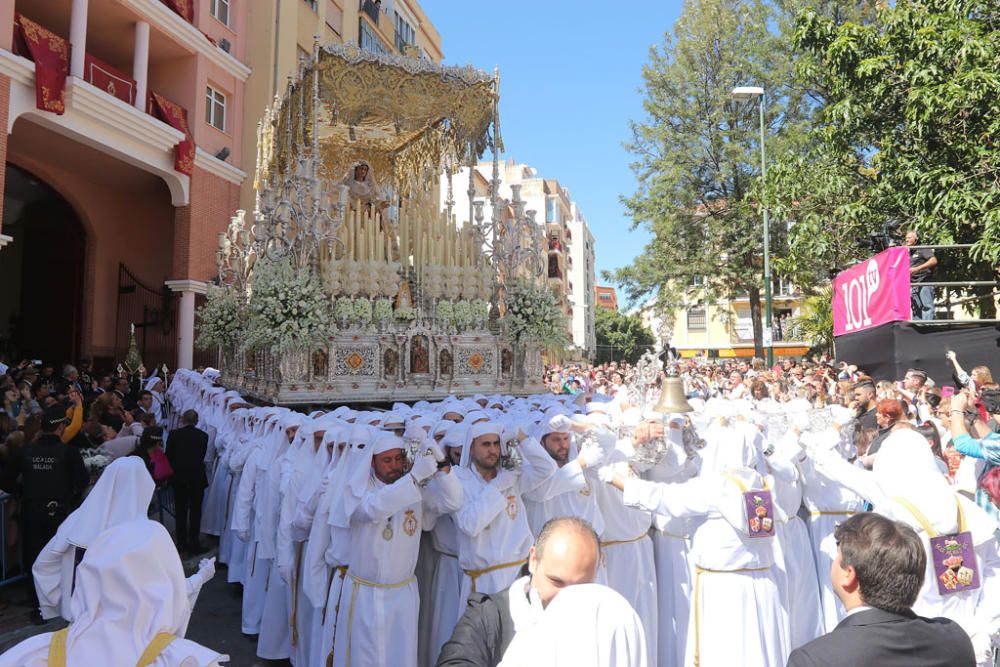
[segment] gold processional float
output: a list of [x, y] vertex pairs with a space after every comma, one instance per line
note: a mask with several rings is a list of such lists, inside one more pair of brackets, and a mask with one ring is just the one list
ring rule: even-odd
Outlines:
[[[507, 291], [512, 280], [527, 280], [542, 286], [543, 231], [513, 185], [510, 200], [499, 197], [499, 78], [474, 69], [442, 66], [419, 59], [374, 54], [351, 45], [317, 46], [259, 124], [253, 220], [239, 210], [218, 242], [219, 284], [252, 310], [264, 287], [254, 274], [266, 261], [320, 282], [332, 318], [321, 339], [308, 347], [274, 344], [248, 349], [237, 341], [219, 346], [221, 383], [258, 400], [288, 405], [433, 399], [451, 394], [500, 393], [523, 395], [544, 391], [541, 346], [512, 335], [505, 323]], [[469, 211], [455, 211], [453, 174], [463, 166], [473, 167], [488, 149], [493, 157], [493, 176], [486, 195], [478, 195], [469, 168]], [[287, 320], [275, 320], [275, 327], [294, 327], [309, 303], [278, 298]]]

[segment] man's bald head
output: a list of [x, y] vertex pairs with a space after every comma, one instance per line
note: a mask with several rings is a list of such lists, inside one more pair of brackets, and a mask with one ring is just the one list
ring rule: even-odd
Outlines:
[[595, 581], [600, 554], [600, 543], [597, 534], [588, 522], [576, 517], [558, 517], [550, 520], [544, 525], [530, 551], [529, 570], [532, 576], [531, 586], [537, 590], [544, 607], [548, 604], [563, 587]]

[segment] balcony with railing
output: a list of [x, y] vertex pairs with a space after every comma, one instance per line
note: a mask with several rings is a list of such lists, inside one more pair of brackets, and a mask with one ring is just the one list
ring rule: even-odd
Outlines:
[[[164, 177], [176, 206], [186, 204], [188, 184], [182, 176], [192, 175], [196, 152], [186, 109], [155, 90], [148, 77], [149, 27], [137, 29], [131, 71], [138, 76], [128, 74], [122, 64], [124, 54], [101, 39], [72, 41], [73, 24], [84, 20], [75, 15], [61, 17], [52, 13], [60, 3], [54, 2], [45, 6], [56, 25], [39, 22], [37, 10], [32, 17], [16, 14], [11, 52], [0, 51], [0, 70], [11, 78], [11, 128], [16, 118], [23, 116], [149, 172]], [[79, 47], [81, 43], [101, 50], [99, 55]], [[26, 7], [36, 9], [41, 6], [26, 2]], [[71, 23], [68, 31], [60, 30], [67, 22]]]
[[359, 7], [360, 11], [370, 19], [374, 24], [379, 25], [379, 18], [381, 11], [381, 0], [360, 0]]

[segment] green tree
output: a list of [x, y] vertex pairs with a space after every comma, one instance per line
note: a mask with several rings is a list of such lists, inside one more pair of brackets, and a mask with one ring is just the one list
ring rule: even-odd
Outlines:
[[[993, 0], [900, 0], [880, 5], [875, 21], [840, 20], [809, 10], [800, 13], [793, 41], [802, 54], [797, 71], [798, 78], [812, 80], [823, 94], [814, 125], [801, 150], [783, 153], [769, 176], [769, 198], [778, 212], [794, 222], [782, 269], [794, 275], [808, 275], [848, 264], [871, 253], [863, 242], [871, 233], [881, 233], [888, 222], [919, 231], [923, 243], [974, 243], [973, 253], [941, 253], [939, 276], [966, 279], [995, 279], [995, 266], [1000, 260], [1000, 5]], [[992, 300], [982, 300], [983, 314], [992, 312]]]
[[791, 320], [791, 336], [796, 339], [807, 341], [812, 344], [809, 354], [833, 353], [834, 349], [832, 297], [832, 290], [829, 286], [820, 290], [817, 294], [807, 298], [800, 311], [800, 315]]
[[638, 314], [626, 315], [616, 311], [598, 307], [595, 318], [595, 329], [597, 349], [596, 360], [598, 364], [615, 360], [635, 363], [646, 350], [655, 345], [655, 339], [651, 331], [644, 326]]
[[[644, 67], [646, 120], [632, 124], [633, 139], [627, 147], [636, 156], [632, 167], [637, 177], [637, 192], [623, 200], [633, 219], [633, 226], [645, 226], [654, 237], [634, 263], [609, 274], [631, 301], [655, 292], [664, 309], [677, 304], [694, 278], [705, 278], [705, 299], [748, 295], [757, 354], [762, 355], [762, 210], [751, 192], [759, 159], [759, 121], [757, 104], [733, 102], [730, 91], [738, 85], [760, 85], [767, 91], [765, 114], [769, 150], [784, 140], [782, 129], [795, 127], [800, 122], [804, 99], [793, 83], [790, 48], [770, 26], [778, 19], [773, 6], [761, 0], [687, 0], [671, 34], [665, 35], [663, 46], [651, 50], [649, 63]], [[770, 234], [775, 247], [781, 246], [783, 225], [774, 224]]]

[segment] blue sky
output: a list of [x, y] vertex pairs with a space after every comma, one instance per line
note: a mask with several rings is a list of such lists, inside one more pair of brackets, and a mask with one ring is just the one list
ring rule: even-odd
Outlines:
[[649, 236], [641, 229], [629, 233], [630, 222], [618, 197], [634, 193], [635, 181], [623, 143], [629, 139], [629, 120], [642, 118], [641, 67], [647, 62], [650, 45], [659, 45], [681, 11], [681, 0], [656, 0], [635, 3], [597, 2], [590, 0], [506, 0], [502, 2], [441, 0], [421, 0], [422, 7], [440, 32], [446, 64], [469, 65], [489, 71], [498, 65], [501, 72], [501, 129], [509, 157], [537, 168], [542, 176], [560, 180], [581, 207], [595, 237], [596, 267], [600, 284], [600, 272], [628, 264], [640, 252]]

